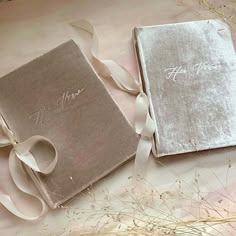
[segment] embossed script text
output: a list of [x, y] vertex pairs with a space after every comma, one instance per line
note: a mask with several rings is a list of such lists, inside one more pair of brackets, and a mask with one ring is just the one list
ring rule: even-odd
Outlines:
[[77, 100], [79, 96], [84, 90], [85, 89], [78, 89], [78, 90], [74, 92], [70, 91], [66, 91], [61, 94], [55, 101], [53, 101], [51, 105], [47, 105], [43, 106], [38, 110], [34, 112], [30, 115], [29, 119], [35, 123], [36, 125], [43, 124], [44, 121], [46, 116], [49, 112], [53, 113], [58, 112], [62, 112], [66, 110], [68, 107], [68, 109], [73, 107], [73, 105], [75, 105]]
[[178, 66], [169, 67], [164, 70], [165, 77], [167, 80], [171, 80], [175, 81], [182, 76], [188, 74], [193, 77], [191, 78], [196, 78], [196, 75], [198, 75], [202, 72], [207, 72], [215, 70], [219, 70], [222, 66], [220, 63], [216, 63], [212, 64], [207, 62], [200, 62], [202, 63], [197, 63], [190, 67], [182, 65]]

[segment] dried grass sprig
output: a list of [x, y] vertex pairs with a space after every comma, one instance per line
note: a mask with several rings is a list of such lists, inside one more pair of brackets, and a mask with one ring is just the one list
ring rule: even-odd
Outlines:
[[[129, 190], [125, 189], [126, 196], [119, 199], [115, 198], [108, 193], [104, 197], [104, 199], [96, 199], [95, 195], [92, 196], [93, 201], [90, 208], [81, 210], [68, 207], [68, 217], [71, 224], [63, 235], [80, 236], [106, 235], [115, 236], [131, 235], [136, 236], [162, 236], [166, 235], [173, 236], [187, 236], [194, 235], [198, 236], [231, 235], [236, 235], [236, 231], [235, 227], [236, 223], [236, 201], [229, 190], [228, 185], [228, 179], [230, 178], [231, 162], [229, 161], [225, 178], [226, 184], [223, 184], [223, 180], [213, 173], [209, 173], [209, 176], [216, 179], [223, 190], [219, 191], [214, 186], [210, 186], [206, 179], [201, 179], [197, 173], [192, 181], [180, 179], [176, 174], [175, 179], [168, 189], [157, 189], [145, 182], [146, 190], [137, 195], [133, 189]], [[230, 25], [233, 31], [236, 31], [236, 0], [227, 0], [219, 2], [208, 0], [198, 0], [199, 4], [216, 15], [221, 18]], [[213, 193], [220, 200], [214, 201], [208, 200], [205, 195]], [[200, 182], [209, 188], [212, 192], [207, 193], [202, 190]], [[170, 170], [170, 175], [175, 175]], [[180, 205], [178, 210], [175, 205]], [[226, 202], [224, 206], [220, 204]]]
[[216, 16], [221, 18], [222, 19], [230, 25], [233, 31], [236, 31], [236, 1], [234, 0], [228, 0], [220, 1], [202, 0], [198, 0], [199, 4], [216, 15]]
[[[196, 173], [193, 180], [195, 186], [191, 185], [191, 190], [192, 194], [189, 193], [190, 186], [187, 181], [178, 179], [168, 187], [156, 189], [145, 181], [142, 182], [146, 187], [145, 191], [137, 194], [134, 189], [124, 190], [125, 194], [120, 199], [105, 195], [104, 199], [97, 199], [96, 196], [92, 196], [93, 201], [90, 208], [81, 210], [68, 207], [68, 216], [74, 224], [74, 230], [70, 226], [71, 233], [64, 234], [73, 236], [82, 235], [87, 236], [98, 235], [108, 235], [115, 236], [130, 235], [136, 236], [141, 235], [146, 236], [153, 235], [162, 236], [166, 235], [177, 236], [185, 236], [192, 235], [201, 236], [224, 235], [226, 231], [231, 235], [235, 235], [230, 232], [236, 232], [232, 223], [236, 223], [236, 213], [231, 209], [227, 210], [219, 204], [223, 201], [227, 201], [234, 205], [236, 204], [233, 195], [229, 197], [230, 193], [225, 186], [225, 193], [214, 191], [220, 200], [216, 203], [212, 202], [204, 197], [204, 194], [200, 187], [200, 183], [204, 183], [200, 174]], [[182, 204], [181, 212], [174, 208], [177, 204]], [[200, 210], [198, 216], [191, 213], [196, 209]], [[77, 220], [83, 215], [84, 220], [83, 224]], [[229, 166], [225, 175], [230, 175]], [[212, 176], [215, 176], [213, 172]]]

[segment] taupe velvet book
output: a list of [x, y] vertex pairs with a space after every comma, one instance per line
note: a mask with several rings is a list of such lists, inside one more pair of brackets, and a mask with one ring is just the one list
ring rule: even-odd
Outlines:
[[[17, 141], [21, 142], [34, 135], [42, 135], [53, 142], [58, 153], [58, 162], [52, 173], [48, 175], [43, 175], [28, 169], [30, 175], [44, 198], [53, 209], [98, 180], [135, 155], [137, 144], [139, 139], [134, 130], [111, 97], [84, 55], [73, 41], [69, 41], [7, 75], [0, 79], [0, 111], [9, 127], [13, 131]], [[44, 150], [46, 155], [51, 150]]]
[[150, 104], [150, 113], [156, 124], [156, 131], [154, 135], [155, 141], [154, 153], [157, 157], [224, 147], [236, 145], [236, 63], [235, 52], [231, 36], [230, 30], [227, 24], [220, 20], [203, 20], [173, 24], [139, 27], [135, 28], [133, 34], [138, 63], [140, 68], [140, 75], [144, 89], [148, 96]]

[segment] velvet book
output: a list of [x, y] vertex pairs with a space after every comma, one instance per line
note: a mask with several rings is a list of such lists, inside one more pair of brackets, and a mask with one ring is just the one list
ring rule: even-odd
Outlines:
[[234, 48], [229, 27], [222, 20], [203, 20], [173, 24], [139, 27], [135, 28], [133, 33], [134, 41], [138, 64], [140, 69], [140, 77], [150, 102], [150, 113], [156, 124], [154, 152], [157, 157], [191, 152], [226, 147], [236, 145], [236, 61]]
[[[103, 84], [77, 45], [73, 41], [69, 41], [5, 76], [0, 79], [0, 112], [19, 143], [34, 135], [40, 135], [46, 137], [54, 144], [58, 154], [58, 162], [52, 173], [48, 175], [40, 174], [28, 168], [27, 169], [35, 184], [46, 201], [53, 209], [98, 180], [135, 155], [139, 138], [132, 127], [122, 113], [105, 88]], [[41, 147], [39, 143], [32, 151], [36, 154]], [[52, 150], [43, 149], [45, 156]]]

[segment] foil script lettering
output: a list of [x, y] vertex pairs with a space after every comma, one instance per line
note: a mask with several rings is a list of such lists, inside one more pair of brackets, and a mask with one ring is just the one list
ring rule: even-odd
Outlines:
[[31, 114], [29, 118], [32, 122], [33, 121], [36, 125], [43, 124], [46, 114], [50, 112], [54, 112], [63, 111], [67, 109], [68, 108], [72, 108], [79, 96], [84, 90], [85, 89], [78, 89], [78, 90], [74, 92], [68, 91], [63, 92], [53, 104], [49, 106], [44, 106], [37, 111]]
[[195, 76], [200, 74], [200, 73], [205, 71], [205, 72], [209, 71], [218, 70], [220, 69], [222, 65], [219, 63], [215, 63], [213, 64], [205, 62], [200, 62], [202, 63], [197, 63], [190, 67], [184, 66], [184, 65], [169, 67], [164, 70], [165, 78], [165, 79], [170, 80], [176, 81], [178, 79], [176, 78], [181, 78], [181, 76], [185, 75], [191, 75], [193, 79], [197, 77]]

